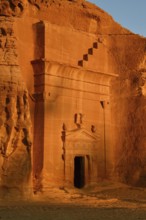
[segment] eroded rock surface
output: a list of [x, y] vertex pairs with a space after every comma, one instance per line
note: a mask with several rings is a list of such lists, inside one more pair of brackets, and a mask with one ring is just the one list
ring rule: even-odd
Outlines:
[[0, 187], [11, 188], [18, 188], [20, 189], [27, 184], [30, 176], [31, 166], [31, 160], [30, 156], [32, 139], [31, 138], [31, 128], [30, 113], [28, 99], [28, 93], [25, 84], [23, 80], [18, 62], [17, 40], [15, 36], [13, 27], [14, 19], [5, 17], [0, 17]]

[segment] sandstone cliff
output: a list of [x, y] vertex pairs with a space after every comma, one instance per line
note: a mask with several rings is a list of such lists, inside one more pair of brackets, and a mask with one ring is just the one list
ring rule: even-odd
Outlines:
[[45, 1], [37, 0], [2, 0], [0, 3], [0, 74], [1, 99], [0, 108], [1, 113], [0, 120], [0, 142], [1, 185], [8, 187], [13, 187], [22, 186], [27, 182], [30, 172], [31, 155], [30, 148], [32, 140], [31, 137], [31, 129], [30, 114], [32, 123], [34, 120], [34, 105], [30, 98], [28, 104], [28, 93], [32, 96], [34, 89], [33, 71], [31, 61], [35, 59], [36, 37], [33, 25], [41, 20], [47, 21], [52, 24], [72, 29], [89, 34], [94, 34], [101, 41], [108, 52], [109, 60], [112, 56], [112, 61], [110, 65], [113, 70], [119, 77], [112, 81], [111, 98], [111, 106], [112, 110], [111, 119], [111, 136], [114, 150], [113, 155], [114, 159], [113, 176], [129, 184], [140, 185], [145, 184], [144, 180], [146, 173], [146, 147], [145, 140], [146, 132], [145, 123], [146, 117], [145, 102], [145, 86], [146, 68], [145, 57], [146, 39], [134, 34], [123, 28], [112, 19], [112, 17], [96, 6], [83, 0], [49, 0]]

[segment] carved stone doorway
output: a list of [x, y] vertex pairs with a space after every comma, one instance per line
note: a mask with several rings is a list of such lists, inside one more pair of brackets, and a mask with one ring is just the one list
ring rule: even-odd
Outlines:
[[85, 157], [83, 156], [75, 156], [74, 161], [74, 185], [76, 188], [80, 188], [84, 187], [85, 183]]

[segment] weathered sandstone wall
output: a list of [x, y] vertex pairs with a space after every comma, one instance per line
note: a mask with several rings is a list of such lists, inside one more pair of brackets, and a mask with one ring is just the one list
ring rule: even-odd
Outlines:
[[0, 154], [0, 191], [4, 189], [11, 188], [16, 188], [21, 190], [25, 187], [29, 187], [28, 186], [31, 170], [31, 143], [32, 145], [31, 129], [30, 112], [28, 100], [28, 92], [24, 80], [23, 80], [18, 60], [17, 39], [14, 32], [14, 19], [1, 16], [0, 19], [0, 101]]
[[[75, 129], [74, 114], [80, 111], [85, 112], [85, 118], [84, 125], [88, 128], [94, 125], [99, 132], [100, 139], [98, 144], [99, 148], [99, 163], [98, 172], [101, 179], [106, 177], [102, 175], [103, 163], [104, 134], [102, 133], [104, 126], [103, 110], [101, 105], [101, 101], [105, 100], [107, 105], [106, 120], [106, 135], [108, 162], [108, 178], [115, 178], [130, 184], [139, 185], [144, 185], [146, 156], [145, 135], [145, 62], [145, 51], [146, 39], [132, 33], [113, 21], [112, 17], [96, 6], [84, 1], [69, 1], [65, 0], [47, 1], [11, 1], [4, 0], [0, 2], [1, 27], [0, 45], [1, 73], [0, 77], [1, 83], [6, 89], [2, 89], [1, 95], [1, 119], [1, 160], [1, 185], [8, 186], [11, 178], [11, 186], [21, 185], [26, 182], [30, 173], [30, 164], [31, 126], [29, 114], [31, 115], [32, 127], [32, 134], [35, 133], [34, 139], [32, 156], [34, 161], [33, 165], [36, 181], [40, 178], [42, 178], [41, 173], [44, 167], [46, 181], [52, 179], [62, 185], [64, 176], [64, 163], [62, 159], [63, 150], [61, 137], [62, 125], [65, 124], [69, 130]], [[45, 104], [38, 102], [35, 106], [36, 98], [33, 94], [41, 92], [47, 92], [43, 94], [43, 101], [46, 94], [48, 100]], [[44, 78], [38, 76], [39, 71], [50, 75], [44, 80], [49, 85], [45, 88], [35, 85], [43, 82]], [[3, 26], [7, 26], [7, 23], [13, 24], [14, 36], [9, 33], [5, 33]], [[7, 48], [6, 44], [7, 38], [13, 38], [13, 45], [9, 52], [5, 52]], [[117, 78], [107, 78], [104, 76], [97, 77], [97, 73], [104, 73], [106, 76], [110, 74]], [[37, 67], [37, 60], [42, 62], [43, 68]], [[11, 158], [7, 160], [8, 151], [9, 147]], [[46, 141], [45, 149], [41, 148], [42, 143]], [[79, 92], [80, 89], [88, 91], [85, 93]], [[112, 87], [109, 93], [110, 81], [112, 82]], [[68, 86], [68, 91], [60, 88]], [[89, 82], [93, 85], [88, 86], [85, 82]], [[3, 62], [4, 52], [7, 56]], [[14, 43], [17, 40], [17, 50]], [[41, 182], [40, 180], [37, 187], [40, 187]], [[95, 82], [99, 85], [93, 86]], [[100, 94], [94, 96], [95, 92]], [[17, 143], [13, 146], [15, 139]], [[11, 83], [11, 90], [8, 88]], [[8, 173], [5, 176], [6, 169]], [[73, 79], [71, 83], [70, 77]], [[7, 169], [3, 168], [5, 165]]]
[[145, 39], [135, 35], [128, 35], [126, 36], [113, 36], [114, 46], [112, 50], [116, 55], [117, 65], [118, 63], [117, 69], [119, 73], [119, 78], [113, 83], [112, 90], [113, 97], [112, 104], [112, 112], [113, 110], [112, 120], [114, 121], [115, 131], [114, 140], [115, 138], [115, 159], [116, 163], [115, 170], [122, 181], [125, 181], [126, 183], [138, 185], [145, 185], [145, 160], [146, 156], [145, 139], [145, 77]]

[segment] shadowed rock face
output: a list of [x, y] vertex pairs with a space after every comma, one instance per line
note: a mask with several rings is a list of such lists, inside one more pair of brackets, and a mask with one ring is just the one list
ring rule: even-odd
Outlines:
[[[115, 124], [115, 133], [114, 137], [115, 149], [115, 171], [120, 180], [133, 185], [145, 185], [145, 160], [146, 156], [145, 139], [145, 131], [146, 133], [145, 124], [145, 103], [146, 105], [145, 96], [145, 39], [135, 35], [131, 36], [119, 36], [119, 38], [113, 37], [115, 41], [115, 45], [116, 49], [112, 48], [113, 53], [117, 52], [117, 60], [119, 73], [119, 77], [117, 81], [113, 82], [112, 92], [113, 96], [112, 101], [112, 106], [113, 112], [112, 119]], [[116, 38], [120, 42], [116, 43]]]
[[[1, 186], [22, 188], [28, 185], [31, 169], [31, 147], [33, 138], [33, 179], [35, 191], [39, 191], [50, 184], [60, 186], [68, 184], [73, 185], [74, 179], [74, 170], [85, 170], [83, 182], [87, 184], [99, 181], [104, 178], [117, 179], [132, 185], [145, 185], [146, 167], [146, 147], [145, 140], [146, 134], [145, 123], [146, 117], [145, 104], [146, 88], [145, 84], [146, 74], [145, 38], [135, 35], [114, 22], [112, 17], [96, 6], [85, 1], [75, 0], [44, 0], [1, 0], [0, 5], [0, 112], [0, 182]], [[31, 125], [33, 129], [33, 135], [31, 131]]]

